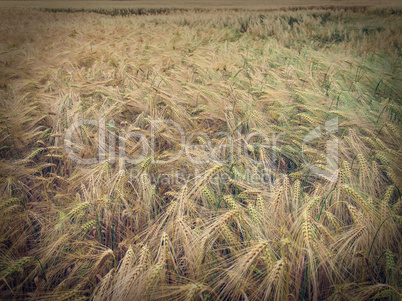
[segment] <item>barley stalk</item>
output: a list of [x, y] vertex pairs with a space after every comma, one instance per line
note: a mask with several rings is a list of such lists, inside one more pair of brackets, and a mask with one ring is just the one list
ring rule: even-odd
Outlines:
[[188, 290], [186, 296], [184, 300], [186, 301], [190, 301], [195, 300], [196, 294], [205, 287], [203, 285], [199, 283], [195, 283], [188, 286]]
[[175, 201], [173, 201], [169, 206], [166, 211], [166, 216], [171, 216], [174, 211], [175, 210], [177, 206], [177, 202]]
[[363, 177], [367, 177], [369, 174], [369, 170], [367, 162], [364, 156], [360, 153], [357, 156], [357, 158], [359, 162], [361, 170]]
[[252, 220], [255, 224], [259, 224], [259, 215], [257, 211], [252, 204], [249, 204], [248, 207], [249, 214]]
[[245, 267], [248, 268], [250, 265], [261, 253], [268, 245], [268, 243], [263, 241], [260, 241], [260, 242], [250, 249], [248, 253], [244, 256], [244, 261], [242, 261]]
[[369, 212], [372, 206], [359, 195], [361, 194], [358, 193], [349, 186], [347, 185], [343, 185], [342, 188], [345, 192], [353, 198], [366, 212]]
[[92, 220], [90, 221], [89, 221], [82, 226], [81, 227], [82, 231], [86, 232], [87, 231], [91, 229], [95, 226], [96, 222], [96, 220]]
[[235, 201], [234, 200], [232, 196], [228, 195], [227, 195], [223, 197], [226, 203], [228, 204], [229, 208], [233, 209], [234, 210], [238, 210], [239, 208], [239, 207]]
[[280, 186], [276, 194], [274, 199], [273, 200], [273, 211], [276, 212], [282, 199], [282, 196], [284, 187], [282, 186]]
[[257, 210], [261, 213], [265, 212], [264, 211], [264, 201], [261, 195], [257, 195], [256, 200]]
[[300, 180], [296, 180], [294, 183], [294, 199], [297, 203], [298, 202], [300, 198], [301, 188], [301, 184]]
[[101, 268], [110, 257], [114, 257], [114, 255], [113, 250], [109, 249], [108, 249], [101, 253], [101, 256], [100, 254], [99, 258], [95, 264], [95, 265], [97, 269]]
[[228, 227], [226, 223], [225, 223], [221, 225], [221, 229], [224, 236], [227, 240], [230, 245], [235, 245], [236, 239], [234, 235], [230, 229]]
[[0, 272], [0, 275], [3, 277], [1, 278], [5, 278], [10, 275], [11, 275], [15, 272], [22, 269], [31, 259], [30, 257], [22, 257], [22, 258], [14, 262], [11, 266], [4, 270]]
[[77, 215], [82, 213], [87, 210], [90, 204], [88, 202], [84, 202], [84, 203], [78, 205], [68, 213], [68, 216], [71, 217], [77, 216]]
[[347, 205], [348, 209], [352, 217], [352, 218], [356, 225], [361, 225], [363, 221], [363, 214], [357, 210], [357, 208], [352, 205], [348, 204]]
[[303, 234], [304, 240], [307, 246], [310, 246], [312, 242], [313, 238], [312, 223], [311, 217], [308, 215], [307, 211], [306, 211], [303, 216], [302, 230]]
[[386, 263], [387, 270], [391, 272], [392, 273], [394, 272], [396, 267], [394, 259], [394, 254], [388, 249], [385, 251]]
[[212, 193], [210, 191], [207, 187], [204, 187], [202, 191], [203, 191], [203, 193], [206, 197], [209, 203], [213, 205], [217, 204], [216, 203], [216, 200]]

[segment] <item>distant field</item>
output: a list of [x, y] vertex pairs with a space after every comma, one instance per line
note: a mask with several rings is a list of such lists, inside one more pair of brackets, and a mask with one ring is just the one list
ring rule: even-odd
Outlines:
[[192, 8], [196, 7], [219, 8], [251, 8], [255, 9], [276, 8], [294, 6], [328, 5], [345, 6], [381, 6], [381, 7], [398, 5], [400, 1], [380, 1], [376, 0], [358, 1], [340, 0], [336, 1], [304, 0], [284, 0], [280, 1], [270, 0], [252, 0], [248, 1], [244, 0], [233, 0], [235, 1], [221, 0], [214, 1], [210, 0], [194, 0], [190, 1], [186, 0], [162, 1], [161, 0], [139, 1], [98, 1], [96, 0], [90, 1], [20, 1], [0, 1], [0, 7], [27, 7], [72, 8], [127, 8], [150, 7], [179, 7]]
[[176, 1], [168, 5], [158, 1], [99, 1], [83, 2], [0, 1], [0, 183], [0, 300], [401, 300], [402, 160], [402, 90], [401, 79], [402, 8], [397, 2], [355, 1]]

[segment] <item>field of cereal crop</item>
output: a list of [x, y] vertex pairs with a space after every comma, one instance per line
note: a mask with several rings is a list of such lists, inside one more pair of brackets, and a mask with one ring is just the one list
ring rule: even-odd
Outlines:
[[401, 300], [402, 155], [401, 144], [402, 103], [401, 62], [402, 7], [397, 2], [305, 1], [181, 1], [172, 2], [76, 1], [0, 1], [0, 241], [0, 300]]

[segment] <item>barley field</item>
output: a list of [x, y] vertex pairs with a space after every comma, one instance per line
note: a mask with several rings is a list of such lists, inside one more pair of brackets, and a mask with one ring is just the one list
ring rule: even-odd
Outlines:
[[401, 300], [402, 152], [401, 146], [402, 98], [401, 72], [402, 8], [398, 2], [297, 1], [267, 2], [256, 0], [249, 4], [244, 1], [178, 1], [164, 6], [157, 2], [83, 2], [0, 1], [0, 252], [0, 300], [370, 300]]

